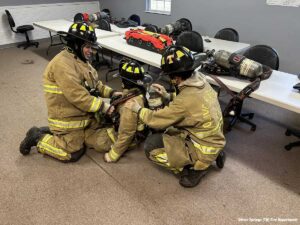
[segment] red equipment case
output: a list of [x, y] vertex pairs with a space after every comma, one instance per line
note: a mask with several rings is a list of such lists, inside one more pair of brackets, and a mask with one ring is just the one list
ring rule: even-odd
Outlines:
[[141, 29], [131, 29], [125, 33], [125, 38], [128, 44], [145, 49], [156, 52], [162, 54], [167, 47], [173, 44], [173, 42], [172, 38], [166, 35], [143, 30]]

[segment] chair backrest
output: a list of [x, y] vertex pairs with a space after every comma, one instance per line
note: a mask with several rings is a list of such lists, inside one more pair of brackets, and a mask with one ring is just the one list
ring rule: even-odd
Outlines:
[[198, 32], [194, 31], [186, 31], [184, 32], [183, 32], [178, 36], [176, 41], [176, 45], [181, 46], [187, 47], [190, 50], [194, 52], [200, 53], [203, 52], [203, 41], [202, 37]]
[[276, 51], [276, 50], [269, 46], [265, 45], [257, 45], [252, 47], [251, 47], [246, 50], [243, 55], [248, 58], [252, 60], [256, 61], [260, 63], [268, 66], [272, 68], [273, 69], [278, 70], [279, 68], [279, 57], [277, 52]]
[[220, 30], [216, 33], [216, 34], [214, 38], [225, 40], [237, 42], [239, 41], [239, 35], [237, 31], [235, 29], [231, 28], [225, 28]]
[[137, 14], [133, 14], [128, 18], [128, 20], [132, 20], [135, 21], [139, 26], [141, 23], [140, 16], [136, 15]]
[[11, 30], [15, 32], [13, 29], [14, 26], [15, 28], [15, 23], [13, 18], [9, 11], [7, 10], [5, 10], [8, 20], [9, 24], [11, 28]]
[[75, 23], [79, 22], [83, 22], [84, 20], [83, 14], [82, 13], [79, 13], [75, 14], [75, 15], [73, 19], [74, 24]]
[[189, 19], [185, 18], [182, 18], [178, 20], [182, 25], [184, 29], [184, 31], [191, 31], [193, 30], [191, 21]]
[[111, 16], [110, 11], [109, 9], [104, 9], [100, 11], [105, 13], [110, 17]]
[[99, 27], [98, 28], [103, 30], [110, 31], [111, 31], [111, 27], [109, 21], [105, 20], [106, 19], [101, 19], [99, 22]]
[[150, 24], [145, 27], [145, 31], [150, 31], [151, 32], [158, 33], [158, 31], [159, 31], [157, 26], [155, 25]]

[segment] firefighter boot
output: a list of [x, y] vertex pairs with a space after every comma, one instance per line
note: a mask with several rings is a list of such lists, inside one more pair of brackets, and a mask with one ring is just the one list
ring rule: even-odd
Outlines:
[[41, 133], [44, 134], [52, 134], [52, 132], [51, 132], [49, 127], [48, 126], [44, 126], [39, 128]]
[[196, 170], [188, 168], [184, 168], [180, 175], [180, 177], [179, 184], [184, 187], [189, 188], [191, 188], [197, 186], [202, 178], [207, 174], [208, 170]]
[[216, 164], [218, 168], [222, 169], [224, 167], [226, 156], [224, 151], [221, 151], [218, 156], [216, 160]]
[[20, 150], [21, 154], [26, 155], [28, 155], [30, 153], [31, 147], [36, 146], [38, 142], [39, 139], [41, 138], [42, 134], [39, 128], [35, 127], [31, 127], [26, 134], [26, 136], [22, 142], [21, 142], [20, 146]]

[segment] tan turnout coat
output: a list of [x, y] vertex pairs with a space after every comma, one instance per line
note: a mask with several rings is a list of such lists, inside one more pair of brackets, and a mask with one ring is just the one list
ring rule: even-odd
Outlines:
[[180, 170], [186, 165], [193, 164], [195, 169], [200, 170], [206, 169], [216, 158], [220, 150], [222, 150], [225, 144], [225, 138], [223, 134], [223, 121], [222, 114], [216, 93], [208, 83], [203, 75], [195, 71], [192, 76], [179, 85], [179, 93], [169, 105], [162, 109], [157, 111], [152, 111], [143, 107], [139, 112], [139, 117], [144, 123], [153, 128], [158, 129], [164, 129], [172, 127], [177, 129], [170, 129], [163, 135], [164, 149], [168, 158], [169, 167]]

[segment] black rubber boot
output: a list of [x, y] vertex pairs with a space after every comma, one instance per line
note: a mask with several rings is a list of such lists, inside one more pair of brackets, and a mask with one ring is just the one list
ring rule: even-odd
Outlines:
[[222, 169], [224, 166], [226, 158], [226, 155], [224, 151], [221, 151], [218, 156], [216, 160], [216, 164], [218, 167], [218, 168]]
[[31, 147], [36, 146], [38, 142], [42, 135], [39, 128], [35, 127], [31, 127], [26, 134], [26, 136], [22, 142], [21, 142], [20, 146], [20, 150], [21, 154], [26, 155], [28, 155], [30, 153]]
[[47, 126], [43, 126], [45, 127], [41, 127], [39, 128], [41, 133], [44, 134], [52, 134], [52, 132], [51, 132], [49, 127]]
[[73, 153], [71, 153], [71, 159], [67, 162], [76, 162], [85, 154], [86, 150], [87, 149], [83, 148], [78, 151]]
[[183, 168], [185, 169], [181, 172], [180, 177], [179, 184], [182, 186], [187, 188], [191, 188], [197, 186], [202, 178], [207, 174], [208, 170], [196, 170], [187, 168]]

